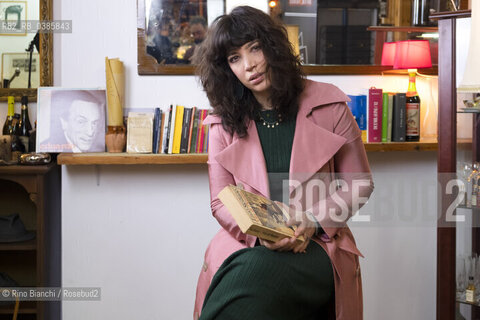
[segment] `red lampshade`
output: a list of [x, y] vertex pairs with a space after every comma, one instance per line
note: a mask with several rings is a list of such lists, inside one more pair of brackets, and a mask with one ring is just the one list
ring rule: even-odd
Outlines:
[[396, 42], [396, 52], [393, 66], [395, 70], [396, 69], [407, 69], [428, 68], [432, 66], [430, 52], [430, 48], [428, 40], [407, 40], [405, 41], [400, 41]]
[[394, 42], [387, 42], [383, 44], [382, 56], [381, 63], [382, 66], [393, 66], [394, 64], [395, 55], [396, 49], [396, 43]]

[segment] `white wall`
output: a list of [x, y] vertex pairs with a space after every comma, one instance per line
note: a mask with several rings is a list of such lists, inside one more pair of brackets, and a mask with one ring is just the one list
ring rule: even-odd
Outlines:
[[[202, 165], [182, 166], [110, 166], [64, 167], [62, 171], [63, 261], [63, 286], [97, 286], [102, 288], [102, 300], [98, 302], [64, 302], [63, 307], [63, 319], [189, 319], [192, 313], [196, 279], [200, 269], [205, 248], [218, 227], [210, 214], [206, 167]], [[206, 107], [208, 102], [193, 76], [138, 76], [136, 69], [136, 13], [135, 1], [119, 0], [56, 1], [54, 5], [54, 19], [73, 20], [73, 34], [55, 34], [54, 41], [55, 86], [76, 87], [105, 86], [104, 57], [118, 57], [125, 62], [126, 69], [126, 106], [134, 108], [164, 106], [173, 103]], [[435, 318], [435, 295], [436, 235], [434, 226], [412, 227], [393, 226], [371, 226], [357, 225], [353, 227], [360, 249], [366, 256], [362, 261], [365, 304], [365, 319], [415, 319], [422, 320]], [[364, 211], [370, 210], [379, 190], [393, 188], [396, 182], [388, 174], [414, 173], [413, 184], [436, 178], [436, 152], [392, 152], [368, 154], [378, 189]], [[348, 93], [355, 94], [373, 85], [394, 91], [406, 89], [407, 77], [354, 76], [311, 77], [334, 83]], [[419, 80], [419, 91], [429, 92], [431, 86], [434, 90], [432, 96], [436, 98], [436, 82], [428, 86], [429, 80]], [[401, 207], [403, 199], [392, 197], [391, 208]], [[419, 209], [414, 209], [413, 215], [420, 216], [424, 213]], [[435, 215], [435, 208], [428, 209]]]

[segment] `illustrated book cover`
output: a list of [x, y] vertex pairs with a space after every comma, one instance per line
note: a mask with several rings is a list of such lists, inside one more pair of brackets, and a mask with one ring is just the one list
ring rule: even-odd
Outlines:
[[[222, 190], [218, 195], [218, 197], [228, 210], [239, 226], [242, 232], [256, 236], [262, 239], [275, 242], [286, 237], [293, 237], [295, 232], [295, 226], [289, 227], [285, 224], [290, 214], [280, 205], [264, 197], [244, 190], [236, 186], [230, 185]], [[299, 237], [297, 241], [303, 242], [305, 238]]]

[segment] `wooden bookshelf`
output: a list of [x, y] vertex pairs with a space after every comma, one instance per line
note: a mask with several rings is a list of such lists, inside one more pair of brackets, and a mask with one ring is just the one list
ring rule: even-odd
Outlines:
[[[117, 153], [63, 153], [58, 155], [57, 160], [58, 164], [65, 165], [166, 165], [177, 164], [181, 165], [188, 164], [206, 164], [208, 158], [207, 154], [139, 154]], [[431, 140], [423, 140], [419, 142], [401, 142], [379, 143], [365, 143], [366, 152], [381, 152], [404, 151], [436, 151], [438, 147], [437, 141], [433, 139]], [[472, 140], [466, 140], [463, 142], [468, 143]]]
[[142, 154], [120, 153], [63, 153], [58, 155], [57, 159], [57, 163], [63, 165], [127, 165], [170, 164], [206, 164], [207, 160], [207, 154]]

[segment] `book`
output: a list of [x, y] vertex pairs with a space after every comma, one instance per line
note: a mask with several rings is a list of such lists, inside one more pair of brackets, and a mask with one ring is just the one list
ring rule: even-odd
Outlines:
[[[237, 223], [241, 231], [244, 233], [256, 236], [262, 239], [275, 242], [287, 237], [293, 237], [295, 232], [295, 226], [290, 227], [285, 224], [289, 218], [289, 214], [284, 208], [273, 201], [262, 196], [244, 190], [234, 185], [229, 185], [220, 191], [218, 197], [230, 213]], [[303, 236], [297, 238], [297, 241], [304, 242]]]
[[389, 93], [387, 92], [383, 92], [382, 99], [382, 128], [381, 141], [384, 142], [388, 142], [388, 112], [389, 108], [388, 101]]
[[187, 149], [187, 153], [191, 153], [191, 149], [193, 134], [194, 124], [196, 116], [197, 111], [197, 107], [193, 107], [192, 110], [190, 124], [188, 142]]
[[382, 134], [382, 89], [378, 89], [372, 86], [369, 90], [368, 121], [368, 142], [381, 142]]
[[159, 129], [159, 134], [160, 134], [158, 142], [158, 153], [162, 153], [163, 151], [163, 139], [164, 135], [165, 117], [165, 111], [164, 113], [161, 109], [161, 117]]
[[172, 154], [178, 154], [180, 153], [180, 149], [182, 133], [183, 118], [184, 112], [184, 106], [177, 106], [176, 109], [175, 123], [172, 117], [172, 126], [174, 124], [174, 133], [173, 137]]
[[362, 141], [367, 143], [367, 112], [366, 107], [367, 95], [349, 95], [351, 101], [347, 103], [350, 108], [353, 115], [356, 121], [358, 126], [362, 133]]
[[188, 143], [190, 131], [191, 117], [193, 109], [191, 108], [187, 108], [187, 106], [184, 110], [183, 121], [182, 125], [181, 138], [180, 149], [180, 153], [188, 153], [187, 148], [188, 150]]
[[202, 109], [197, 109], [194, 121], [192, 133], [192, 140], [191, 144], [190, 153], [197, 153], [198, 137], [199, 128], [199, 124], [201, 120]]
[[168, 154], [169, 143], [170, 133], [171, 124], [172, 112], [172, 106], [171, 104], [169, 108], [166, 112], [165, 117], [164, 130], [162, 144], [162, 153], [167, 154]]
[[173, 146], [174, 134], [175, 130], [175, 126], [177, 110], [177, 105], [172, 105], [171, 108], [171, 112], [170, 127], [169, 131], [168, 148], [168, 154], [172, 154]]
[[154, 111], [153, 130], [153, 136], [152, 153], [158, 153], [159, 143], [159, 138], [160, 134], [159, 129], [160, 131], [161, 112], [160, 108], [156, 107]]
[[393, 110], [392, 129], [392, 141], [397, 142], [404, 142], [406, 137], [406, 93], [396, 93], [394, 96]]
[[153, 125], [154, 113], [128, 112], [127, 129], [127, 153], [151, 153], [153, 144]]
[[394, 93], [388, 93], [388, 109], [387, 122], [388, 120], [387, 127], [387, 142], [391, 142], [392, 140], [392, 131], [393, 111], [393, 105]]
[[197, 153], [202, 153], [203, 151], [203, 147], [205, 130], [206, 126], [204, 125], [203, 124], [203, 120], [206, 118], [208, 110], [201, 110], [198, 127], [197, 144]]

